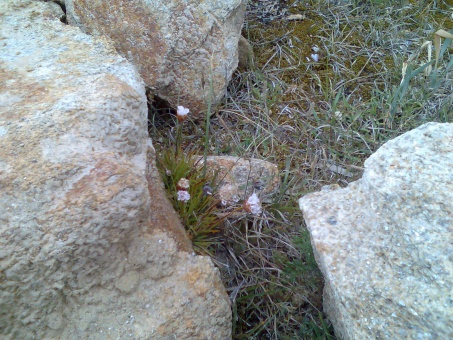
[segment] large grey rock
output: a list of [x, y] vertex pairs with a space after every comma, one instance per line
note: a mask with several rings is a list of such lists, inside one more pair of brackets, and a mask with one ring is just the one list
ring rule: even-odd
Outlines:
[[347, 188], [334, 190], [327, 188], [320, 192], [304, 196], [299, 202], [310, 233], [316, 258], [325, 279], [324, 306], [340, 339], [453, 339], [453, 124], [428, 123], [386, 143], [365, 162], [365, 171], [361, 180], [350, 184]]
[[[95, 35], [105, 35], [112, 39], [117, 50], [135, 65], [147, 85], [153, 89], [161, 98], [165, 99], [174, 107], [181, 105], [188, 107], [195, 116], [201, 116], [200, 112], [206, 110], [209, 97], [215, 104], [223, 97], [228, 83], [238, 64], [238, 43], [245, 13], [246, 0], [97, 0], [66, 0], [68, 22], [72, 25], [77, 25], [85, 32]], [[212, 77], [212, 89], [209, 83]]]
[[230, 338], [231, 312], [218, 272], [208, 258], [192, 255], [191, 245], [175, 213], [166, 198], [155, 168], [153, 150], [147, 135], [147, 108], [144, 84], [134, 67], [125, 59], [118, 55], [108, 41], [94, 38], [60, 22], [62, 11], [56, 3], [25, 0], [3, 0], [0, 4], [0, 146], [0, 339], [199, 339]]

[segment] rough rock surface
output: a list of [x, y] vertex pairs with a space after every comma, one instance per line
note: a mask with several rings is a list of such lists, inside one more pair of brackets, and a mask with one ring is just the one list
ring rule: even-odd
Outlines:
[[[246, 0], [102, 0], [98, 1], [86, 0], [66, 0], [68, 20], [69, 24], [79, 26], [84, 32], [95, 35], [105, 35], [112, 39], [117, 50], [135, 65], [147, 85], [153, 89], [162, 98], [168, 101], [172, 106], [183, 105], [189, 108], [194, 116], [202, 116], [200, 112], [206, 109], [209, 97], [215, 104], [222, 98], [232, 74], [238, 65], [238, 43], [244, 19]], [[209, 83], [212, 77], [212, 89]]]
[[365, 171], [362, 178], [343, 189], [332, 190], [328, 189], [304, 196], [299, 202], [311, 236], [316, 259], [325, 277], [324, 306], [340, 339], [453, 339], [453, 124], [428, 123], [386, 143], [365, 162]]
[[[248, 198], [253, 192], [257, 193], [262, 201], [269, 201], [278, 189], [279, 185], [279, 175], [277, 165], [263, 160], [255, 159], [247, 159], [231, 156], [207, 156], [207, 168], [219, 181], [217, 190], [216, 192], [223, 205], [234, 204]], [[199, 157], [196, 163], [200, 167], [204, 165], [203, 157]]]
[[0, 338], [5, 339], [225, 339], [231, 336], [231, 312], [219, 275], [209, 258], [192, 255], [191, 246], [175, 213], [166, 199], [155, 169], [153, 151], [147, 135], [147, 110], [144, 84], [134, 67], [102, 39], [96, 39], [60, 22], [62, 10], [56, 3], [27, 0], [2, 0], [0, 4], [0, 195]]
[[251, 68], [253, 64], [254, 54], [253, 49], [250, 43], [249, 42], [245, 37], [241, 36], [238, 43], [238, 68], [242, 70], [247, 70]]

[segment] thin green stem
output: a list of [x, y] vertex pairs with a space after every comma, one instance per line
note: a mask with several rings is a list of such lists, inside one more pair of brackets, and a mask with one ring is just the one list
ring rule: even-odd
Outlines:
[[177, 119], [177, 131], [175, 147], [175, 155], [179, 155], [179, 153], [181, 149], [182, 130], [182, 123], [180, 123]]
[[206, 178], [207, 164], [207, 157], [209, 142], [209, 137], [210, 121], [212, 102], [213, 87], [212, 80], [212, 76], [210, 76], [210, 80], [209, 82], [210, 86], [210, 90], [207, 103], [206, 123], [205, 126], [205, 134], [204, 153], [203, 158], [204, 162], [203, 167], [203, 178]]

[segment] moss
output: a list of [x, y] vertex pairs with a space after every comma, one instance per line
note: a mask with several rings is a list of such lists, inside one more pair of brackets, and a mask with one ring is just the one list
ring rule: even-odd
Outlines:
[[[249, 22], [247, 34], [252, 42], [260, 42], [254, 46], [256, 57], [256, 67], [261, 68], [265, 65], [279, 70], [279, 77], [285, 84], [297, 84], [299, 91], [314, 92], [322, 92], [332, 85], [332, 81], [340, 81], [344, 76], [344, 70], [338, 70], [330, 58], [347, 61], [341, 66], [347, 69], [349, 84], [346, 90], [361, 98], [366, 100], [370, 99], [372, 88], [376, 85], [371, 82], [360, 82], [359, 80], [377, 73], [382, 72], [386, 68], [394, 67], [392, 57], [370, 58], [366, 56], [360, 56], [341, 55], [342, 51], [326, 51], [323, 47], [323, 40], [330, 38], [326, 29], [330, 23], [326, 22], [323, 16], [305, 3], [294, 2], [288, 5], [288, 14], [301, 14], [305, 19], [296, 21], [276, 20], [270, 24], [266, 24], [256, 21]], [[338, 30], [342, 32], [342, 37], [346, 37], [346, 43], [360, 51], [364, 43], [363, 31], [359, 32], [355, 26], [347, 22], [340, 25]], [[316, 63], [311, 59], [312, 49], [315, 45], [320, 46], [320, 61]], [[283, 102], [296, 100], [295, 93], [281, 93]], [[382, 25], [377, 18], [373, 18], [374, 22], [364, 23], [370, 27], [378, 23]], [[321, 97], [317, 100], [326, 99]]]
[[[257, 56], [257, 61], [259, 65], [263, 65], [267, 63], [275, 51], [277, 45], [291, 45], [300, 50], [304, 56], [309, 56], [311, 52], [311, 48], [316, 42], [316, 37], [319, 32], [319, 26], [323, 24], [319, 18], [315, 19], [307, 19], [300, 21], [287, 21], [281, 20], [270, 25], [259, 23], [255, 23], [254, 27], [249, 29], [248, 34], [251, 41], [263, 41], [265, 44], [255, 45], [254, 49]], [[291, 65], [285, 59], [275, 58], [270, 62], [277, 66], [277, 62], [281, 62], [278, 66], [283, 68]]]
[[[267, 64], [268, 68], [279, 69], [279, 77], [285, 84], [297, 84], [301, 86], [301, 89], [307, 90], [312, 87], [313, 81], [307, 75], [306, 69], [308, 64], [315, 64], [309, 57], [313, 53], [312, 46], [320, 44], [319, 36], [321, 32], [320, 28], [323, 27], [323, 20], [321, 16], [313, 12], [307, 11], [307, 6], [304, 5], [290, 6], [289, 14], [302, 14], [306, 19], [290, 21], [282, 19], [276, 20], [270, 24], [253, 21], [249, 24], [250, 29], [246, 32], [251, 42], [260, 42], [254, 46], [254, 50], [256, 57], [256, 67], [261, 68]], [[292, 100], [291, 95], [282, 93], [280, 98], [286, 101]], [[326, 67], [321, 64], [313, 66], [321, 70]]]

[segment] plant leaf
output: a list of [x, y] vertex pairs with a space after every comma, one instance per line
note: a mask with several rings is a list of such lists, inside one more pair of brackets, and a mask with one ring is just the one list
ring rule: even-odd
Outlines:
[[[437, 69], [438, 62], [440, 57], [445, 51], [450, 42], [453, 38], [453, 34], [450, 33], [442, 29], [439, 29], [434, 35], [434, 40], [436, 59], [435, 68]], [[441, 38], [451, 39], [450, 40], [450, 41], [442, 46], [442, 52], [441, 49]]]

